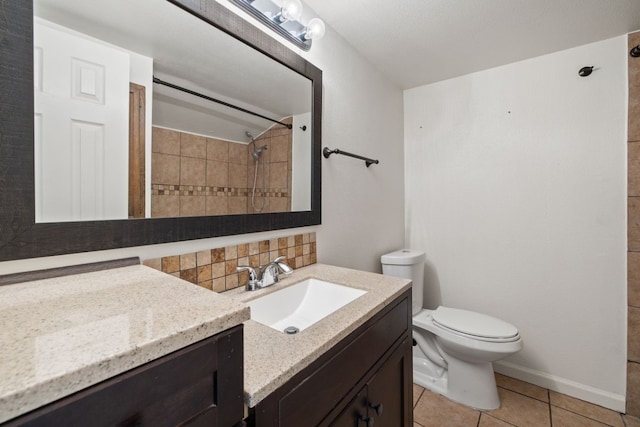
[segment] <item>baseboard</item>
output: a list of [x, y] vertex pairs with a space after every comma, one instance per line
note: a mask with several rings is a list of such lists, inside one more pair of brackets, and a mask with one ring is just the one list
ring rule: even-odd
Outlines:
[[543, 372], [527, 368], [504, 361], [494, 362], [494, 371], [544, 388], [571, 396], [591, 403], [623, 413], [625, 412], [625, 396], [606, 391], [559, 377]]

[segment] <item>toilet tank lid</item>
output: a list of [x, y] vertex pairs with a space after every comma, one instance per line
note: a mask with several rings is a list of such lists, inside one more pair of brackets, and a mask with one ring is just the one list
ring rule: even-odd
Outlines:
[[422, 251], [413, 250], [409, 249], [402, 249], [381, 256], [381, 263], [389, 265], [411, 265], [426, 261], [425, 260], [425, 253]]

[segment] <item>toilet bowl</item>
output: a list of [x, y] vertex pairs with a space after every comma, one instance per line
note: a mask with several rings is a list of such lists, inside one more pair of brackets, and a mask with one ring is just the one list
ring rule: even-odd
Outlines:
[[441, 306], [434, 310], [422, 309], [424, 262], [426, 256], [423, 252], [405, 249], [381, 256], [383, 274], [412, 279], [412, 316], [414, 345], [413, 350], [413, 374], [415, 383], [458, 402], [479, 409], [487, 410], [499, 408], [500, 404], [494, 375], [492, 362], [513, 354], [522, 349], [523, 342], [516, 327], [497, 318], [470, 311]]

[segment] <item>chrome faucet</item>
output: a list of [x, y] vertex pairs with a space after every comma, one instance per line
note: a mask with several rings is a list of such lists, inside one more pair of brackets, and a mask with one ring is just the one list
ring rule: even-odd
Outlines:
[[288, 275], [294, 272], [292, 268], [282, 261], [282, 260], [287, 258], [282, 255], [263, 267], [258, 267], [258, 271], [250, 266], [237, 266], [237, 272], [248, 270], [249, 272], [249, 280], [246, 286], [246, 291], [252, 291], [270, 286], [278, 282], [280, 273]]

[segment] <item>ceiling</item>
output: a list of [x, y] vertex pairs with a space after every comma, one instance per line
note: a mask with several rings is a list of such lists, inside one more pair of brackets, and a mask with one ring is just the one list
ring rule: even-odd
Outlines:
[[[60, 25], [106, 43], [153, 59], [153, 74], [158, 78], [278, 120], [311, 111], [312, 83], [306, 78], [170, 3], [163, 0], [120, 0], [98, 1], [76, 0], [34, 0], [34, 15], [50, 22], [44, 25]], [[249, 131], [257, 137], [274, 123], [162, 86], [154, 85], [153, 124], [233, 141], [249, 142], [245, 132]], [[166, 31], [175, 27], [180, 31]]]
[[640, 0], [397, 0], [393, 1], [371, 0], [304, 0], [324, 21], [346, 39], [366, 58], [401, 88], [407, 89], [582, 45], [640, 30]]

